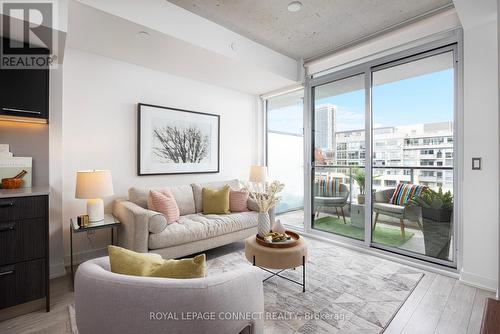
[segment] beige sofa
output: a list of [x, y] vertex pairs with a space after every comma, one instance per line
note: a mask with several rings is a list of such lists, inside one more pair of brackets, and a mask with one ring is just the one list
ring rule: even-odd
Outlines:
[[258, 209], [253, 201], [249, 200], [249, 212], [235, 213], [224, 215], [203, 215], [202, 210], [202, 187], [209, 187], [213, 189], [221, 188], [227, 184], [233, 189], [241, 189], [241, 184], [237, 179], [228, 181], [176, 186], [168, 187], [175, 199], [179, 207], [181, 216], [177, 223], [167, 224], [166, 218], [161, 214], [147, 209], [147, 202], [150, 189], [129, 188], [129, 200], [115, 200], [113, 211], [114, 215], [123, 223], [118, 230], [118, 245], [139, 252], [147, 252], [159, 254], [164, 258], [177, 258], [214, 248], [240, 240], [257, 233], [257, 225]]

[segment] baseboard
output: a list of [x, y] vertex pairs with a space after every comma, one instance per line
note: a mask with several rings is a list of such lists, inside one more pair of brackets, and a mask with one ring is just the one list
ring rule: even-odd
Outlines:
[[49, 269], [49, 278], [52, 279], [60, 277], [67, 275], [66, 274], [65, 266], [63, 261], [59, 262], [61, 263], [54, 264], [50, 264]]
[[[107, 248], [105, 247], [106, 248], [93, 249], [80, 252], [77, 252], [73, 254], [73, 264], [76, 265], [85, 262], [85, 261], [99, 257], [106, 256], [107, 254]], [[70, 266], [71, 261], [70, 256], [71, 255], [66, 255], [64, 259], [64, 262], [66, 266]]]
[[468, 272], [464, 271], [460, 271], [460, 281], [465, 284], [478, 288], [486, 290], [493, 292], [497, 292], [497, 282], [496, 280], [481, 276]]

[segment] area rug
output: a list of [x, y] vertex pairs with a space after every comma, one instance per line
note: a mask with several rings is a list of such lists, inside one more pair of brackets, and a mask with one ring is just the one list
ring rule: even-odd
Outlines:
[[[365, 334], [382, 333], [424, 275], [423, 273], [413, 268], [376, 257], [316, 241], [309, 246], [309, 257], [306, 267], [306, 290], [304, 294], [300, 286], [277, 277], [264, 282], [264, 294], [266, 317], [271, 318], [265, 321], [265, 333], [361, 333]], [[207, 264], [209, 274], [233, 270], [237, 266], [249, 265], [245, 258], [243, 248], [217, 257], [208, 252], [209, 260]], [[302, 267], [295, 270], [287, 270], [282, 275], [301, 281]], [[263, 272], [263, 278], [268, 277], [268, 273]]]
[[[309, 244], [309, 257], [306, 267], [306, 292], [298, 285], [276, 277], [264, 282], [265, 334], [296, 333], [318, 334], [323, 333], [353, 333], [374, 334], [383, 332], [402, 305], [422, 278], [424, 274], [413, 268], [376, 257], [320, 242], [314, 241]], [[238, 267], [250, 265], [244, 257], [243, 243], [237, 243], [205, 252], [207, 256], [207, 276], [234, 270]], [[281, 274], [299, 282], [302, 277], [302, 267], [295, 270], [287, 270]], [[75, 321], [74, 306], [70, 304], [69, 311], [71, 329], [73, 334], [78, 334]], [[263, 279], [270, 274], [263, 272]]]
[[[320, 230], [337, 234], [353, 238], [360, 240], [364, 240], [364, 229], [356, 227], [351, 225], [348, 218], [346, 225], [341, 218], [330, 216], [315, 219], [314, 224], [314, 228]], [[401, 232], [399, 228], [390, 228], [381, 226], [378, 223], [373, 234], [373, 241], [380, 244], [395, 247], [399, 247], [406, 243], [415, 234], [410, 231], [405, 231], [405, 238], [402, 237]]]

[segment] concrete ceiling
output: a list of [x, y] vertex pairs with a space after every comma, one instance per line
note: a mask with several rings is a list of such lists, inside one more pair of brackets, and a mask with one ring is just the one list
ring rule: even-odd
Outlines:
[[452, 0], [301, 0], [303, 7], [300, 11], [293, 13], [286, 10], [290, 0], [167, 0], [172, 3], [270, 48], [285, 55], [298, 59], [306, 59], [320, 54], [418, 16], [451, 4]]
[[136, 0], [82, 0], [69, 2], [67, 46], [175, 75], [252, 94], [260, 94], [294, 84], [297, 79], [297, 62], [293, 59], [280, 54], [232, 32], [203, 18], [163, 0], [149, 0], [143, 3]]

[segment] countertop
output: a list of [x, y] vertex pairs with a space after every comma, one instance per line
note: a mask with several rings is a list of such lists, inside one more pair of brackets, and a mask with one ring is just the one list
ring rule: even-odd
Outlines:
[[23, 197], [33, 196], [48, 195], [50, 191], [50, 187], [48, 186], [35, 186], [30, 188], [8, 189], [0, 189], [0, 198]]

